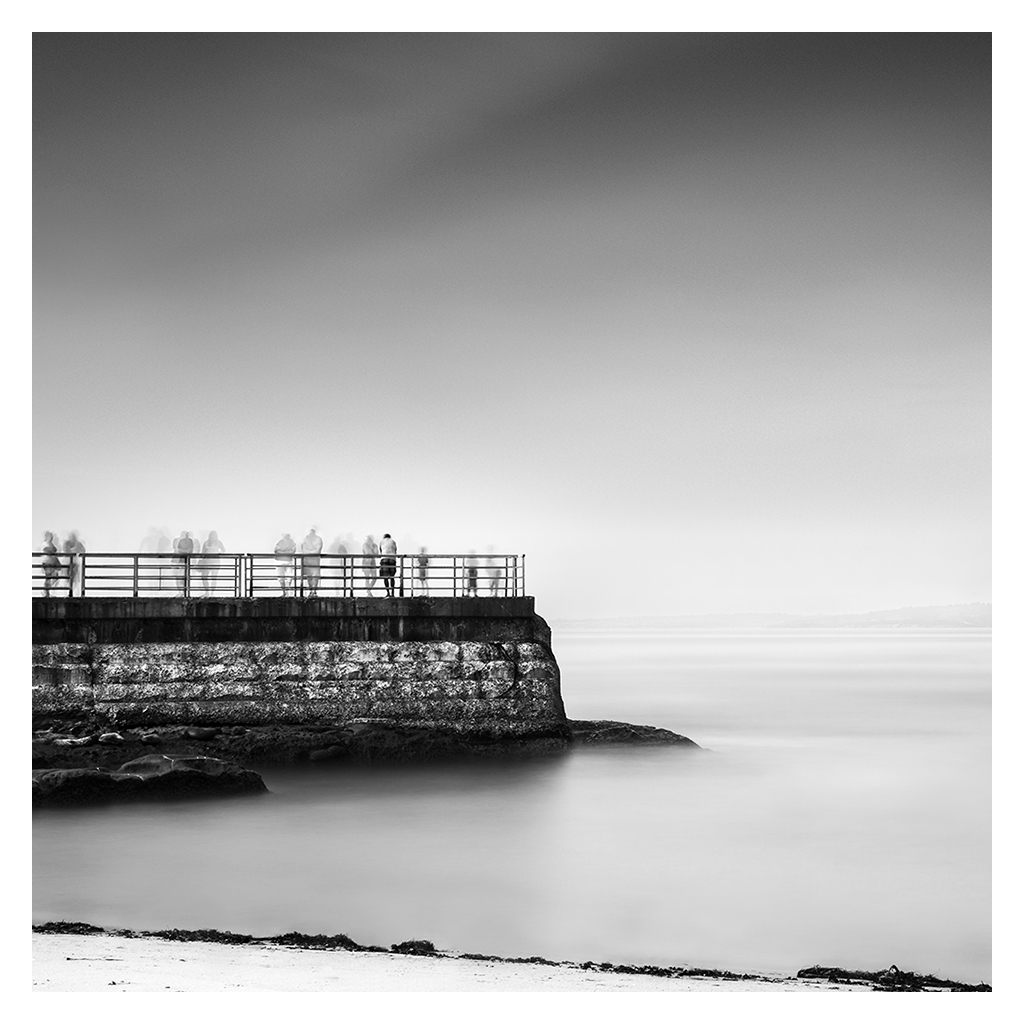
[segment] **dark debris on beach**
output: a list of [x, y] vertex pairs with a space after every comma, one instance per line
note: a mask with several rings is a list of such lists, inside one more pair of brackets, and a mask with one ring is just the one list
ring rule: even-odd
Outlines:
[[991, 986], [984, 983], [973, 985], [938, 978], [932, 975], [924, 975], [902, 971], [895, 965], [879, 972], [852, 971], [839, 967], [824, 967], [816, 965], [797, 972], [797, 978], [814, 979], [822, 979], [835, 983], [862, 983], [870, 986], [875, 991], [902, 991], [946, 990], [961, 992], [992, 992]]
[[[53, 921], [31, 926], [35, 933], [84, 935], [103, 934], [128, 938], [158, 938], [176, 941], [208, 942], [235, 945], [264, 943], [310, 949], [392, 953], [400, 955], [431, 956], [515, 964], [533, 964], [600, 972], [675, 978], [702, 977], [733, 981], [755, 981], [780, 983], [791, 979], [713, 969], [646, 965], [618, 965], [607, 962], [554, 961], [540, 957], [507, 957], [478, 953], [448, 954], [438, 950], [430, 940], [414, 939], [390, 945], [390, 949], [381, 946], [360, 944], [343, 933], [330, 936], [321, 934], [311, 935], [295, 932], [262, 937], [211, 929], [142, 931], [127, 929], [109, 929], [81, 922]], [[899, 970], [895, 965], [878, 972], [852, 971], [844, 968], [815, 966], [797, 971], [796, 979], [860, 985], [873, 991], [919, 992], [924, 991], [991, 992], [991, 986], [984, 983], [973, 985]]]

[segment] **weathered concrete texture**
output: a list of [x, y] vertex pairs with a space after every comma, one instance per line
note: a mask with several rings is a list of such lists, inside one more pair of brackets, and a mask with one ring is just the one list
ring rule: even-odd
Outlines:
[[47, 644], [34, 646], [33, 707], [34, 715], [98, 716], [116, 726], [192, 723], [259, 725], [278, 724], [338, 724], [360, 720], [451, 731], [510, 736], [567, 731], [557, 664], [546, 643], [534, 641], [382, 641]]
[[33, 642], [37, 644], [66, 644], [261, 641], [405, 641], [534, 640], [550, 645], [551, 635], [546, 622], [534, 613], [534, 598], [271, 598], [245, 599], [101, 598], [33, 598]]

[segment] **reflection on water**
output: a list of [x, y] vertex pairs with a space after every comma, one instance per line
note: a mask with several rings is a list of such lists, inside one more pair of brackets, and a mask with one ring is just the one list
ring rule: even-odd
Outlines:
[[266, 769], [267, 796], [216, 802], [40, 812], [35, 815], [34, 916], [136, 928], [210, 927], [258, 934], [343, 931], [365, 944], [426, 937], [442, 948], [500, 954], [789, 971], [817, 962], [875, 969], [893, 964], [968, 981], [990, 980], [990, 637], [987, 631], [772, 633], [557, 635], [565, 701], [572, 717], [617, 719], [674, 728], [712, 750], [597, 748], [531, 761], [360, 770], [323, 765]]

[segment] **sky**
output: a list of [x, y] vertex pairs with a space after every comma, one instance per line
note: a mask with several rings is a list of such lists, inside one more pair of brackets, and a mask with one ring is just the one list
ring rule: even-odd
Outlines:
[[67, 34], [33, 34], [33, 550], [47, 531], [79, 530], [89, 551], [137, 551], [150, 526], [202, 534], [214, 528], [230, 551], [269, 551], [283, 531], [345, 538], [392, 532], [401, 550], [526, 552], [528, 588], [545, 618], [758, 611], [839, 612], [991, 600], [991, 204], [990, 37], [986, 34]]

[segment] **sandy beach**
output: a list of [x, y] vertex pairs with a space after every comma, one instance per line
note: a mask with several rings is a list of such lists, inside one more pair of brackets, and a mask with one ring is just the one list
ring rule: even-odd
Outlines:
[[648, 992], [870, 991], [866, 985], [766, 976], [759, 980], [698, 977], [671, 978], [611, 973], [577, 967], [460, 959], [456, 953], [427, 957], [386, 953], [292, 948], [262, 943], [239, 945], [109, 935], [69, 935], [33, 933], [33, 990], [39, 992], [251, 992], [468, 992], [485, 990], [510, 992]]

